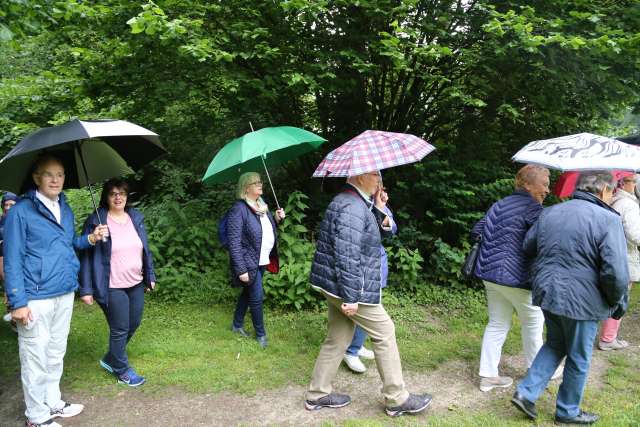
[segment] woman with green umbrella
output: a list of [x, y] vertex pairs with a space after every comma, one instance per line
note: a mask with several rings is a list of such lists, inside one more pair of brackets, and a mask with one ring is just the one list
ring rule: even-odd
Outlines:
[[256, 335], [256, 339], [262, 348], [267, 347], [267, 338], [263, 318], [263, 304], [264, 294], [262, 284], [262, 277], [265, 270], [276, 273], [279, 268], [276, 239], [276, 223], [281, 221], [285, 216], [284, 209], [278, 208], [273, 216], [262, 198], [263, 185], [260, 175], [255, 172], [246, 172], [240, 176], [237, 186], [236, 196], [237, 200], [228, 213], [226, 227], [229, 252], [230, 256], [233, 286], [243, 288], [236, 304], [232, 327], [232, 331], [243, 336], [250, 336], [243, 328], [245, 314], [249, 309]]

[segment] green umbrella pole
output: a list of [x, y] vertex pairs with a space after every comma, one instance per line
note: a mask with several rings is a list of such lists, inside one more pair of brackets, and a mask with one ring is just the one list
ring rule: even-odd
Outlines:
[[267, 178], [271, 189], [276, 203], [277, 209], [280, 209], [280, 207], [271, 179], [267, 168], [264, 159], [264, 155], [260, 156], [264, 167]]

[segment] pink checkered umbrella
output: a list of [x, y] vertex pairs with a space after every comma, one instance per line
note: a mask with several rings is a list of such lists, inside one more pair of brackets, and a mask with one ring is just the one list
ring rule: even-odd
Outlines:
[[432, 145], [414, 135], [373, 130], [367, 130], [329, 153], [323, 160], [313, 174], [313, 177], [347, 177], [419, 161], [436, 148]]

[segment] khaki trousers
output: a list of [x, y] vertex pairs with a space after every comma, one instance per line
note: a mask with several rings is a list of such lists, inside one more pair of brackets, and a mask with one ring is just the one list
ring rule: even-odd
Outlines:
[[370, 336], [377, 366], [383, 385], [382, 392], [387, 407], [394, 407], [403, 404], [409, 396], [404, 384], [400, 359], [396, 340], [394, 323], [382, 305], [359, 305], [357, 313], [351, 317], [344, 315], [340, 308], [343, 300], [325, 294], [328, 304], [328, 327], [327, 336], [320, 350], [313, 372], [310, 386], [306, 395], [306, 400], [316, 400], [327, 395], [332, 392], [331, 382], [334, 378], [347, 348], [353, 337], [355, 325], [358, 325]]

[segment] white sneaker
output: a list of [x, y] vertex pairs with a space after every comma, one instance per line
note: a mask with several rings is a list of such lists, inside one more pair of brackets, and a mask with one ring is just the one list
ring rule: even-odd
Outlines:
[[363, 346], [359, 349], [359, 350], [357, 354], [359, 357], [369, 360], [373, 360], [375, 359], [375, 355], [373, 351], [368, 349]]
[[510, 377], [503, 376], [505, 377], [497, 376], [499, 377], [481, 377], [479, 389], [483, 392], [487, 392], [495, 388], [503, 388], [510, 387], [513, 383], [513, 379]]
[[551, 380], [555, 380], [563, 377], [564, 367], [563, 365], [559, 365], [555, 372], [554, 373], [551, 378]]
[[49, 420], [43, 423], [34, 423], [28, 420], [26, 420], [25, 425], [25, 427], [62, 427], [62, 425], [54, 421], [52, 420], [54, 419], [49, 419]]
[[61, 408], [56, 410], [52, 409], [50, 412], [52, 418], [60, 417], [67, 418], [75, 416], [81, 413], [84, 409], [84, 405], [80, 404], [65, 403], [65, 405]]
[[367, 369], [358, 356], [354, 356], [346, 354], [345, 354], [343, 359], [351, 371], [358, 373], [362, 373], [366, 372]]

